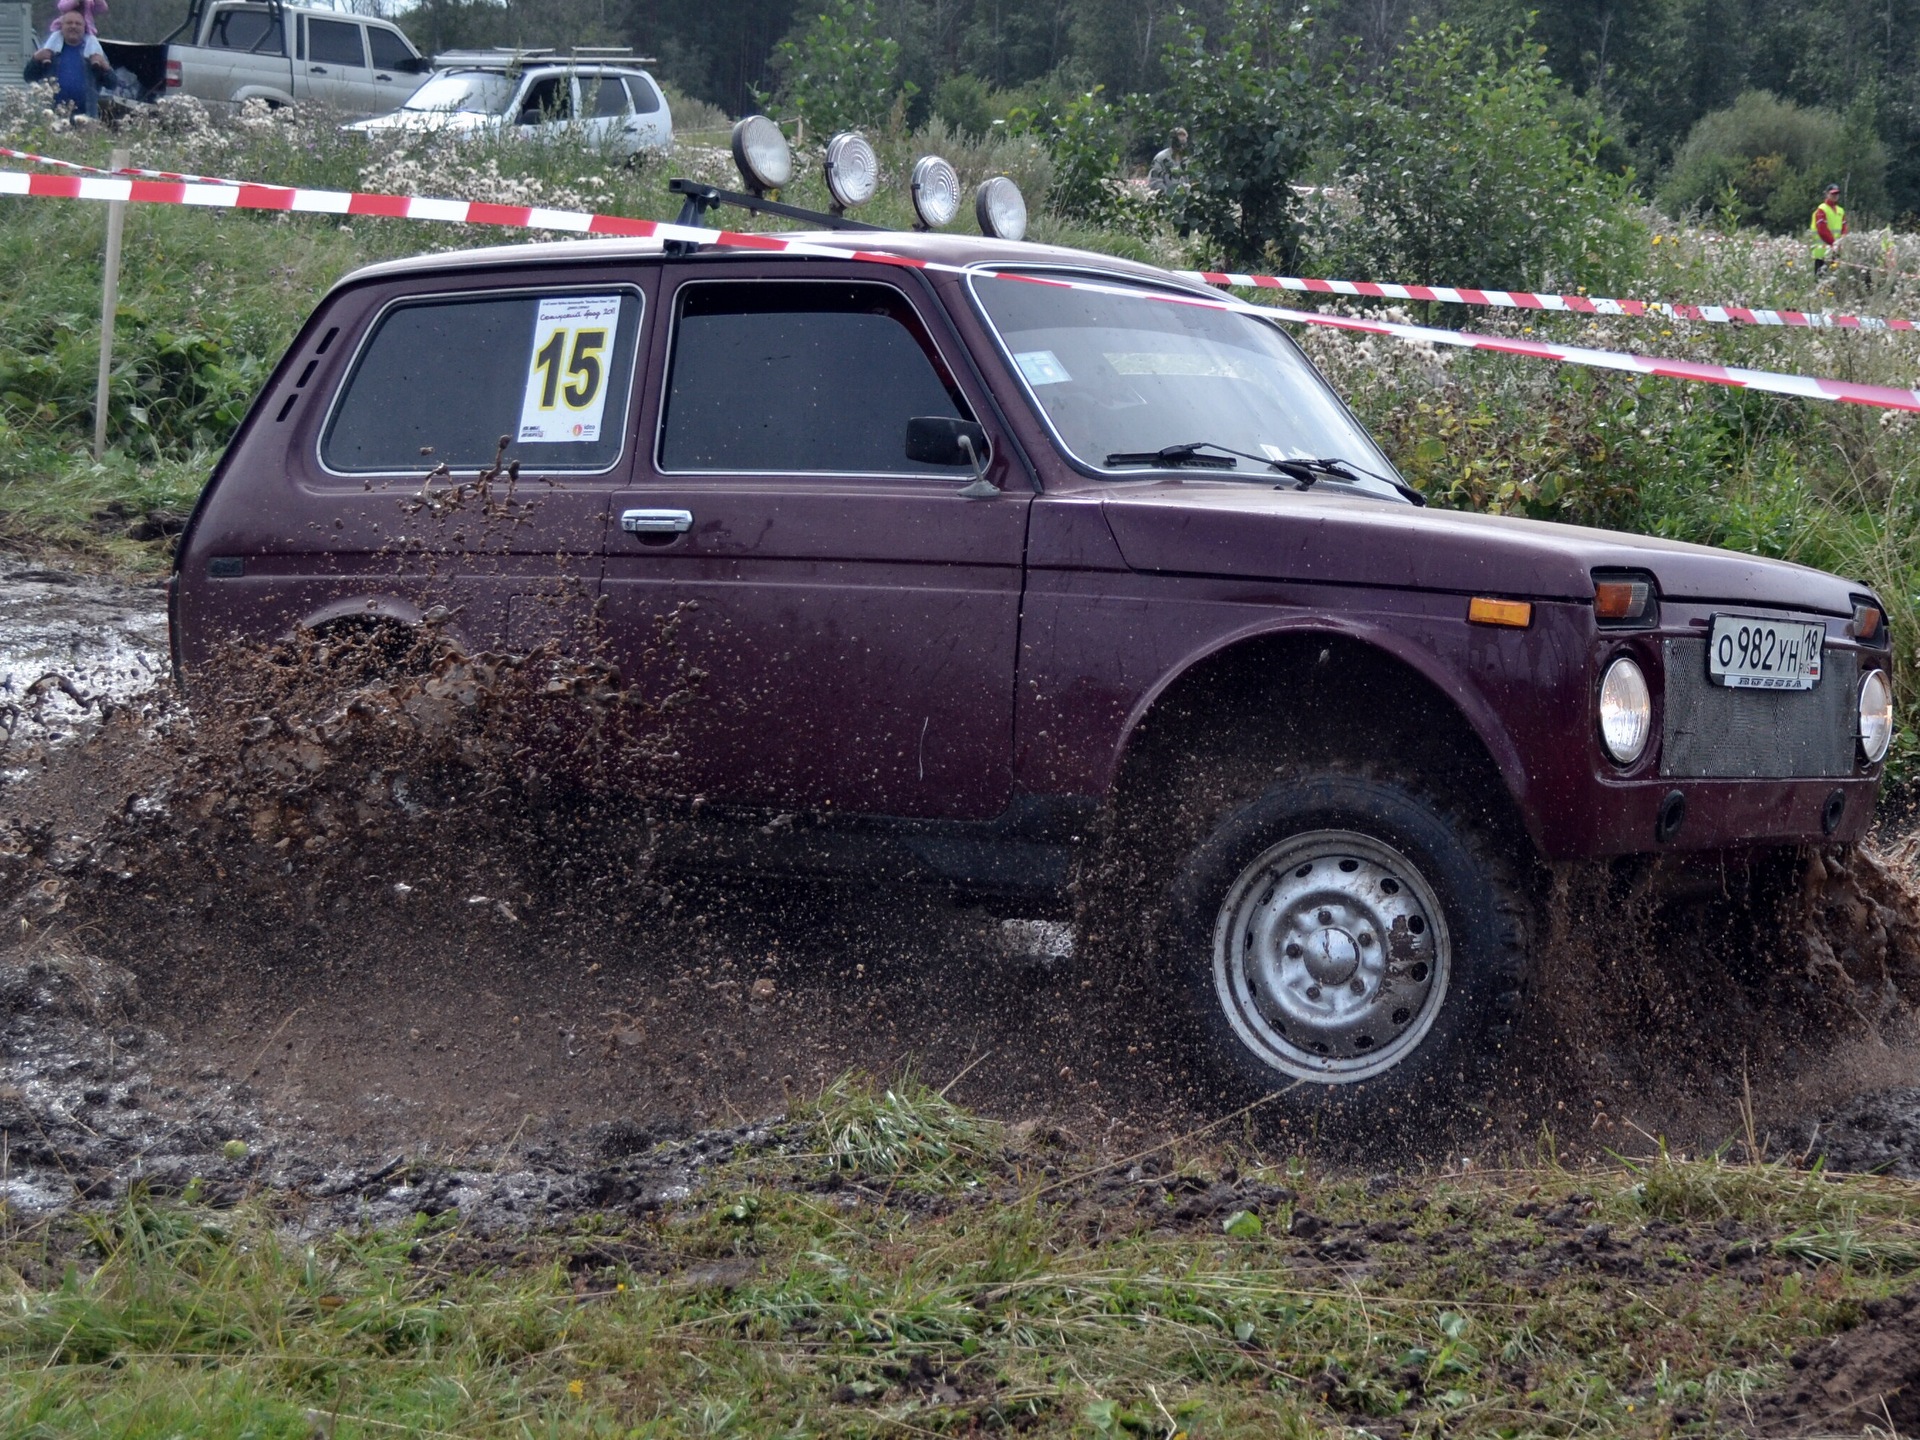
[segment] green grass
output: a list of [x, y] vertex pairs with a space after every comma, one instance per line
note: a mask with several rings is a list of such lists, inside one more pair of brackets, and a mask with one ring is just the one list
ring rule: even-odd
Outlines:
[[[1387, 1190], [1295, 1161], [1271, 1173], [1220, 1151], [1165, 1151], [1146, 1167], [1176, 1182], [1171, 1200], [1075, 1150], [1022, 1147], [924, 1089], [843, 1082], [786, 1127], [791, 1147], [736, 1157], [697, 1196], [632, 1223], [614, 1218], [505, 1239], [467, 1236], [454, 1215], [382, 1232], [294, 1239], [267, 1198], [225, 1213], [135, 1200], [110, 1215], [9, 1230], [0, 1244], [0, 1432], [10, 1436], [809, 1435], [957, 1434], [1004, 1427], [1035, 1435], [1302, 1436], [1389, 1417], [1413, 1432], [1472, 1436], [1712, 1433], [1744, 1420], [1752, 1398], [1782, 1382], [1792, 1350], [1859, 1319], [1863, 1303], [1907, 1286], [1920, 1262], [1911, 1185], [1715, 1160], [1410, 1176]], [[1235, 1217], [1173, 1220], [1177, 1199], [1219, 1179], [1237, 1161], [1239, 1182], [1288, 1186], [1257, 1227]], [[1638, 1257], [1633, 1274], [1615, 1274], [1567, 1249], [1592, 1224]], [[1325, 1235], [1371, 1235], [1362, 1263], [1324, 1259]], [[1328, 1225], [1319, 1246], [1285, 1233], [1296, 1214]], [[867, 1143], [881, 1116], [912, 1144]], [[1735, 1233], [1758, 1255], [1743, 1266], [1724, 1263]]]

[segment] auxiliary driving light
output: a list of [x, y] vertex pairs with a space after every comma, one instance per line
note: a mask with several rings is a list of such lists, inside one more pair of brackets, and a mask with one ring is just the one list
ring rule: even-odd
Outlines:
[[749, 190], [757, 196], [783, 188], [792, 179], [792, 157], [789, 145], [777, 124], [764, 115], [750, 115], [736, 122], [731, 131], [731, 147], [734, 160]]
[[1860, 682], [1858, 695], [1859, 725], [1858, 733], [1861, 750], [1868, 764], [1877, 764], [1886, 756], [1893, 733], [1893, 692], [1886, 670], [1875, 669], [1867, 672]]
[[941, 157], [929, 155], [921, 158], [914, 165], [911, 178], [912, 203], [921, 229], [940, 229], [953, 221], [959, 209], [961, 197], [959, 177], [953, 166]]
[[1027, 207], [1016, 183], [1006, 176], [995, 176], [983, 182], [976, 191], [976, 218], [982, 234], [994, 238], [1017, 241], [1024, 237], [1028, 219]]
[[1604, 746], [1611, 758], [1622, 765], [1632, 764], [1643, 754], [1651, 734], [1651, 700], [1649, 688], [1640, 667], [1630, 658], [1622, 657], [1615, 660], [1605, 672], [1598, 699], [1599, 725]]
[[825, 179], [833, 201], [833, 211], [837, 214], [866, 203], [876, 191], [879, 175], [878, 158], [869, 142], [856, 132], [841, 132], [830, 139], [826, 148], [824, 162]]

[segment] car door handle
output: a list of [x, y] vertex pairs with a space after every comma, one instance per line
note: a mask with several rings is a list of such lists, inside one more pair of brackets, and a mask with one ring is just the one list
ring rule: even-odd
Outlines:
[[324, 75], [329, 73], [325, 67], [317, 65], [309, 65], [309, 74]]
[[383, 73], [376, 73], [373, 78], [377, 81], [391, 81], [393, 77], [391, 75]]
[[691, 511], [664, 509], [630, 509], [622, 512], [621, 525], [625, 532], [637, 534], [679, 534], [689, 532], [693, 523]]

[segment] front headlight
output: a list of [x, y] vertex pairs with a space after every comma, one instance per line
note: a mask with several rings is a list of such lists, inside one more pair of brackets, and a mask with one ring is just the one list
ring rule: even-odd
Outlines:
[[1612, 662], [1605, 673], [1598, 698], [1598, 718], [1603, 743], [1609, 755], [1620, 764], [1631, 764], [1643, 754], [1651, 734], [1651, 698], [1649, 688], [1640, 667], [1631, 658], [1621, 657]]
[[1860, 682], [1858, 697], [1859, 728], [1858, 734], [1861, 750], [1868, 764], [1878, 764], [1887, 753], [1893, 733], [1893, 694], [1888, 674], [1883, 670], [1875, 669], [1867, 672]]

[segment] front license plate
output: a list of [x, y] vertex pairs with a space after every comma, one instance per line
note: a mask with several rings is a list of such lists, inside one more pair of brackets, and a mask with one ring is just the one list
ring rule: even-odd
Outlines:
[[1799, 691], [1813, 689], [1820, 678], [1825, 627], [1818, 623], [1788, 622], [1722, 615], [1713, 617], [1709, 650], [1709, 679], [1724, 687]]

